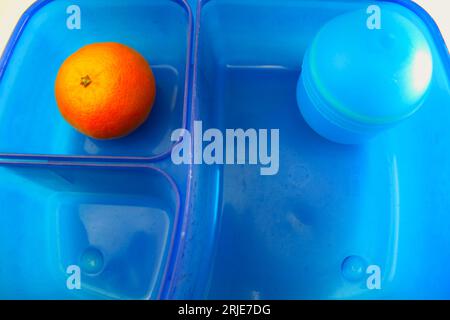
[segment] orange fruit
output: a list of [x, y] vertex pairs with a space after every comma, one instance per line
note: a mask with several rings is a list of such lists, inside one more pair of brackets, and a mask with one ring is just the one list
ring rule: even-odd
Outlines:
[[75, 128], [82, 133], [96, 139], [111, 139], [126, 136], [144, 123], [151, 111], [155, 99], [156, 91], [155, 79], [150, 66], [143, 56], [131, 48], [118, 43], [110, 42], [106, 43], [98, 43], [85, 46], [70, 56], [62, 65], [58, 73], [55, 84], [55, 94], [57, 103], [62, 116]]

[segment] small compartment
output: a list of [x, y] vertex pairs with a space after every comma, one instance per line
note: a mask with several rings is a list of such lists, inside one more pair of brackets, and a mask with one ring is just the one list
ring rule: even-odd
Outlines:
[[[63, 0], [44, 0], [37, 3], [26, 13], [20, 22], [0, 63], [0, 154], [15, 154], [76, 157], [110, 157], [154, 159], [166, 155], [174, 144], [170, 139], [172, 131], [185, 125], [187, 88], [192, 17], [189, 9], [183, 0], [132, 0], [128, 1], [86, 0], [67, 1]], [[57, 73], [64, 60], [81, 47], [96, 42], [119, 42], [134, 48], [144, 56], [153, 68], [157, 86], [156, 100], [152, 111], [146, 122], [135, 132], [124, 138], [107, 141], [94, 140], [79, 133], [66, 122], [60, 114], [55, 100], [54, 85]], [[66, 12], [70, 5], [78, 5], [81, 11], [81, 30], [69, 30], [65, 24], [69, 16]]]
[[[171, 249], [171, 240], [179, 209], [179, 195], [174, 183], [164, 172], [148, 167], [103, 166], [89, 165], [10, 165], [0, 167], [0, 256], [2, 262], [0, 276], [0, 297], [8, 299], [50, 299], [109, 299], [113, 298], [130, 299], [157, 298], [164, 276], [165, 264]], [[81, 288], [72, 290], [67, 285], [68, 280], [72, 285], [73, 266], [79, 267]]]
[[[421, 28], [432, 46], [434, 65], [433, 85], [421, 110], [413, 118], [362, 146], [349, 146], [333, 143], [316, 134], [303, 120], [296, 101], [296, 88], [305, 51], [315, 34], [324, 23], [341, 13], [366, 8], [374, 1], [349, 1], [211, 0], [202, 2], [199, 20], [194, 74], [195, 90], [193, 105], [196, 120], [203, 120], [203, 128], [236, 129], [280, 129], [280, 167], [277, 176], [260, 176], [260, 167], [245, 165], [196, 166], [194, 170], [192, 209], [187, 234], [186, 253], [178, 270], [177, 285], [171, 291], [172, 297], [204, 297], [218, 299], [324, 299], [362, 298], [448, 297], [448, 286], [429, 287], [434, 283], [449, 281], [443, 270], [436, 273], [431, 269], [446, 265], [449, 260], [448, 254], [435, 255], [424, 251], [425, 246], [433, 247], [432, 234], [442, 240], [439, 245], [443, 252], [449, 238], [444, 231], [450, 227], [450, 220], [443, 217], [450, 207], [446, 194], [450, 154], [445, 146], [450, 146], [448, 76], [439, 46], [421, 19], [411, 11], [396, 4], [380, 2], [379, 6], [391, 6], [412, 20]], [[366, 284], [368, 265], [378, 266], [381, 271], [382, 290], [370, 290]], [[429, 280], [412, 283], [406, 279], [418, 279], [418, 273]], [[420, 248], [420, 256], [413, 256], [413, 247]], [[195, 252], [194, 247], [204, 247], [204, 252]], [[428, 229], [418, 230], [425, 220]], [[420, 246], [413, 238], [420, 233]], [[430, 261], [429, 268], [417, 261]], [[439, 183], [439, 192], [435, 187], [433, 181]], [[208, 202], [202, 195], [211, 195]]]

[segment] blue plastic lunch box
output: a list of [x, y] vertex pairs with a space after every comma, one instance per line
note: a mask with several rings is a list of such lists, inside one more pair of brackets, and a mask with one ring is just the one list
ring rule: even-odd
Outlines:
[[[450, 63], [448, 51], [435, 23], [423, 9], [407, 0], [206, 0], [202, 1], [168, 0], [41, 0], [32, 5], [20, 20], [0, 61], [0, 298], [9, 299], [411, 299], [450, 299], [450, 216]], [[429, 45], [433, 59], [433, 74], [428, 94], [421, 108], [409, 119], [360, 145], [339, 144], [320, 137], [304, 120], [297, 104], [296, 89], [306, 51], [320, 27], [335, 17], [373, 4], [395, 11], [412, 21], [422, 32]], [[150, 61], [156, 77], [158, 95], [151, 115], [146, 124], [126, 138], [110, 141], [97, 141], [77, 133], [59, 116], [53, 91], [54, 78], [64, 59], [84, 44], [106, 41], [117, 41], [135, 48]], [[280, 159], [278, 175], [261, 176], [258, 167], [242, 165], [174, 165], [170, 152], [178, 142], [171, 141], [171, 133], [178, 128], [192, 129], [194, 122], [201, 120], [205, 128], [277, 128], [280, 132]], [[82, 29], [70, 30], [66, 27], [67, 7], [74, 4], [82, 9]], [[81, 288], [69, 288], [67, 281], [73, 266], [81, 267]], [[370, 269], [379, 272], [379, 284], [369, 287]]]

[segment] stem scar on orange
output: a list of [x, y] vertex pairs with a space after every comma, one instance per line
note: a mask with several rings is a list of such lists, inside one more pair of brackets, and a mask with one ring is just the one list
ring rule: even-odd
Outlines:
[[55, 84], [55, 96], [60, 111], [65, 120], [82, 133], [96, 139], [110, 139], [119, 138], [127, 135], [144, 123], [151, 111], [155, 99], [156, 91], [155, 79], [150, 66], [143, 56], [133, 49], [118, 43], [110, 42], [106, 43], [97, 43], [85, 46], [69, 57], [62, 65], [58, 73]]

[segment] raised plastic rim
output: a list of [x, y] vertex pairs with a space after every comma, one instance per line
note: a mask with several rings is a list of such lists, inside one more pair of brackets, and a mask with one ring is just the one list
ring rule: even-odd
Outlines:
[[160, 280], [160, 286], [154, 288], [156, 294], [156, 298], [160, 299], [162, 291], [165, 286], [167, 281], [171, 281], [168, 275], [171, 270], [170, 266], [172, 265], [171, 261], [179, 239], [179, 225], [182, 220], [181, 207], [181, 196], [180, 191], [174, 179], [165, 171], [152, 165], [132, 163], [128, 164], [103, 163], [84, 163], [60, 161], [44, 162], [40, 161], [32, 162], [24, 160], [25, 161], [16, 161], [0, 160], [0, 166], [7, 167], [53, 168], [57, 167], [61, 168], [66, 167], [103, 168], [142, 169], [154, 171], [163, 176], [168, 182], [175, 195], [175, 206], [174, 219], [172, 225], [172, 233], [168, 245], [166, 258], [166, 262], [162, 264]]
[[[94, 160], [113, 161], [158, 161], [168, 157], [175, 146], [181, 142], [181, 138], [171, 145], [168, 150], [159, 154], [151, 156], [116, 156], [64, 155], [21, 153], [4, 153], [0, 152], [0, 157], [7, 158], [42, 160], [42, 159], [51, 160], [85, 160], [90, 161]], [[24, 12], [16, 26], [10, 38], [0, 59], [0, 82], [3, 77], [15, 48], [25, 28], [32, 17], [36, 13], [42, 8], [55, 0], [37, 0]], [[182, 124], [182, 128], [186, 128], [189, 111], [189, 95], [191, 67], [193, 30], [193, 18], [191, 9], [186, 0], [167, 0], [176, 3], [185, 10], [188, 17], [187, 34], [186, 61], [185, 71]]]
[[[192, 184], [193, 166], [191, 163], [188, 170], [189, 177], [187, 183], [187, 189], [185, 201], [185, 205], [183, 217], [183, 221], [180, 221], [180, 227], [179, 240], [177, 244], [176, 252], [173, 256], [170, 267], [170, 280], [166, 282], [164, 287], [162, 289], [160, 299], [165, 299], [169, 300], [173, 299], [173, 291], [176, 286], [173, 280], [175, 275], [179, 273], [183, 247], [185, 243], [184, 239], [181, 239], [181, 234], [185, 234], [188, 226], [187, 221], [189, 221], [190, 213], [189, 207], [191, 202]], [[210, 0], [201, 1], [203, 0], [197, 0], [197, 6], [195, 18], [195, 33], [193, 36], [192, 59], [193, 64], [192, 67], [191, 82], [192, 84], [189, 96], [190, 102], [190, 122], [189, 120], [190, 127], [193, 127], [195, 119], [196, 104], [195, 101], [197, 96], [196, 92], [197, 87], [196, 83], [198, 78], [197, 65], [198, 67], [198, 52], [200, 28], [200, 25], [202, 6]], [[191, 152], [193, 155], [194, 148], [193, 144], [191, 144]]]

